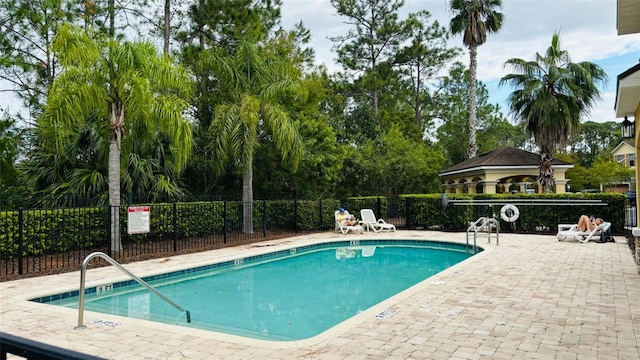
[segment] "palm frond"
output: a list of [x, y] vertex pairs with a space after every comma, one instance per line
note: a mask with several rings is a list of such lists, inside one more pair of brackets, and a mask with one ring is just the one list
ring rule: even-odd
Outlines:
[[568, 51], [561, 48], [559, 32], [552, 35], [551, 44], [543, 55], [536, 53], [533, 62], [520, 59], [508, 59], [504, 66], [511, 68], [514, 72], [503, 77], [500, 81], [500, 85], [509, 84], [515, 89], [508, 97], [510, 110], [517, 120], [526, 123], [526, 129], [533, 137], [541, 152], [540, 173], [537, 181], [548, 191], [553, 182], [553, 171], [551, 167], [552, 155], [557, 146], [564, 146], [570, 133], [579, 129], [581, 117], [586, 114], [601, 97], [596, 84], [607, 80], [603, 70], [596, 65], [588, 62], [572, 63]]

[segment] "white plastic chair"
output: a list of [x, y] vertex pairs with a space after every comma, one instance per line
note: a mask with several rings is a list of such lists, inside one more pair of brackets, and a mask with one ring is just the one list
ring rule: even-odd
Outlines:
[[365, 225], [369, 229], [373, 229], [374, 232], [379, 232], [382, 230], [386, 230], [395, 231], [396, 229], [395, 225], [386, 222], [382, 219], [377, 219], [372, 209], [361, 209], [361, 219], [362, 217], [361, 223]]
[[[340, 231], [343, 235], [345, 235], [350, 231], [357, 232], [361, 234], [362, 234], [364, 230], [362, 226], [360, 224], [356, 225], [347, 225], [343, 224], [339, 221], [338, 220], [339, 211], [335, 211], [335, 227], [336, 231]], [[344, 210], [346, 214], [349, 215], [348, 211]]]

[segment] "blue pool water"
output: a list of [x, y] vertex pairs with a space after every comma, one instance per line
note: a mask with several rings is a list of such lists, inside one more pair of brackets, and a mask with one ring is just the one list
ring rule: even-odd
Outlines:
[[[190, 312], [192, 323], [187, 323], [185, 315], [135, 282], [131, 281], [106, 287], [88, 289], [85, 298], [85, 310], [149, 320], [228, 333], [255, 338], [281, 341], [305, 339], [316, 335], [431, 276], [471, 256], [464, 246], [439, 242], [395, 241], [362, 241], [353, 246], [348, 242], [320, 244], [264, 255], [144, 279], [161, 293]], [[78, 308], [77, 292], [32, 300], [74, 308]]]

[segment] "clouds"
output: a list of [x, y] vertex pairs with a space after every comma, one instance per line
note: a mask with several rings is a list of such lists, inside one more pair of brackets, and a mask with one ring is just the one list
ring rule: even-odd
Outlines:
[[[618, 36], [616, 28], [616, 0], [503, 0], [504, 25], [498, 33], [489, 35], [486, 43], [478, 48], [478, 79], [486, 84], [489, 90], [491, 103], [499, 103], [503, 109], [507, 108], [505, 102], [510, 90], [497, 85], [500, 78], [510, 71], [502, 66], [510, 58], [534, 59], [536, 52], [542, 53], [549, 47], [553, 31], [560, 31], [562, 47], [570, 52], [573, 61], [591, 61], [603, 67], [609, 77], [609, 85], [601, 89], [604, 100], [591, 112], [591, 121], [615, 121], [614, 105], [617, 75], [638, 63], [640, 56], [640, 34]], [[348, 31], [347, 19], [337, 15], [329, 0], [283, 0], [282, 13], [282, 25], [289, 30], [300, 21], [311, 31], [311, 46], [315, 51], [317, 64], [325, 64], [330, 71], [340, 70], [335, 63], [334, 43], [327, 38], [343, 35]], [[426, 10], [432, 14], [432, 20], [447, 28], [452, 15], [448, 8], [449, 0], [407, 0], [398, 17], [404, 19], [410, 13]], [[0, 106], [16, 111], [24, 110], [14, 96], [6, 94], [0, 96]], [[461, 34], [450, 38], [451, 47], [463, 47]], [[460, 55], [459, 61], [468, 64], [468, 53]]]
[[[601, 122], [616, 121], [614, 107], [617, 74], [637, 64], [640, 54], [640, 34], [618, 36], [616, 26], [616, 0], [503, 0], [504, 23], [502, 29], [496, 34], [489, 35], [486, 43], [478, 48], [478, 79], [488, 85], [491, 103], [500, 103], [503, 109], [507, 108], [505, 102], [510, 89], [500, 89], [496, 86], [500, 78], [510, 71], [502, 66], [509, 58], [521, 58], [531, 61], [537, 52], [542, 54], [549, 47], [554, 30], [560, 32], [562, 47], [569, 52], [574, 62], [585, 61], [593, 62], [603, 67], [609, 78], [609, 85], [601, 89], [603, 100], [592, 112], [590, 120]], [[283, 25], [288, 28], [302, 20], [305, 26], [310, 29], [312, 37], [311, 45], [315, 50], [317, 64], [326, 64], [330, 71], [338, 69], [334, 61], [335, 55], [331, 49], [334, 44], [326, 37], [344, 34], [348, 28], [344, 23], [346, 19], [338, 16], [328, 0], [283, 0]], [[432, 20], [447, 28], [452, 15], [449, 10], [447, 0], [406, 0], [399, 17], [403, 19], [409, 14], [425, 9], [432, 14]], [[457, 34], [450, 41], [451, 46], [462, 47], [462, 36]], [[468, 65], [468, 55], [465, 51], [459, 60]]]

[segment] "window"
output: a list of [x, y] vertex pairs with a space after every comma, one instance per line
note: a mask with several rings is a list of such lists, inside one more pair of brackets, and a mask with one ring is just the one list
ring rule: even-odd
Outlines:
[[629, 161], [629, 166], [635, 166], [635, 153], [630, 153], [629, 155], [628, 153]]

